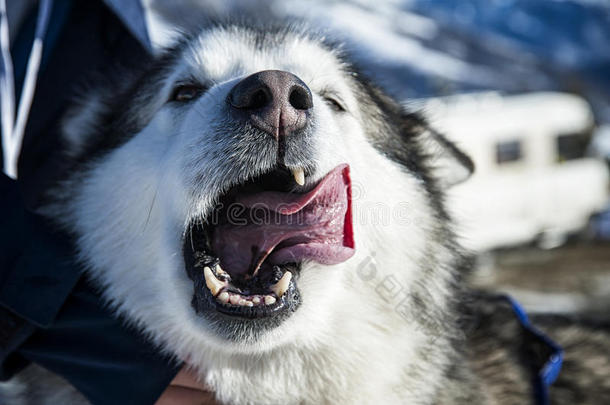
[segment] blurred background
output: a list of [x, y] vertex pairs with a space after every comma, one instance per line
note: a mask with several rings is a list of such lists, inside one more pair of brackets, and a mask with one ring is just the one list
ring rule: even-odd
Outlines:
[[193, 6], [212, 16], [238, 14], [302, 18], [342, 39], [365, 71], [409, 108], [423, 111], [433, 126], [444, 132], [474, 159], [478, 171], [469, 181], [452, 189], [449, 196], [463, 244], [478, 254], [477, 269], [470, 281], [475, 286], [509, 292], [530, 311], [572, 312], [610, 321], [610, 210], [608, 188], [608, 172], [610, 160], [610, 3], [606, 0], [332, 0], [244, 0], [180, 0], [168, 1], [144, 0], [152, 7], [148, 17], [156, 27], [152, 40], [160, 47], [172, 40], [168, 27], [192, 23]]

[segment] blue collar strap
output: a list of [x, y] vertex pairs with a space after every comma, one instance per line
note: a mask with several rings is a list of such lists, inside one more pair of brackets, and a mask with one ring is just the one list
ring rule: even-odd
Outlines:
[[546, 335], [530, 323], [528, 316], [522, 306], [510, 296], [505, 295], [502, 297], [509, 302], [523, 329], [528, 332], [530, 336], [546, 349], [544, 353], [548, 353], [542, 367], [537, 372], [534, 379], [534, 390], [536, 398], [536, 404], [543, 405], [549, 405], [549, 387], [557, 378], [561, 369], [563, 358], [563, 349]]

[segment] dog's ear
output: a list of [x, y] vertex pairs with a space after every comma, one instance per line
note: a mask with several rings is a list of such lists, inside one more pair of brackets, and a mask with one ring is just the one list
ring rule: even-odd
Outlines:
[[437, 179], [438, 183], [441, 188], [447, 188], [460, 183], [468, 179], [474, 171], [474, 164], [470, 158], [444, 136], [426, 125], [419, 136], [419, 139], [423, 154], [425, 155], [428, 168], [431, 172], [432, 176]]

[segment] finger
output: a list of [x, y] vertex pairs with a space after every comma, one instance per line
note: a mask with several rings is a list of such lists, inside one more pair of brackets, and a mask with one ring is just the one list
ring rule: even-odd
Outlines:
[[156, 405], [216, 405], [213, 394], [199, 390], [176, 386], [169, 386], [155, 404]]
[[178, 386], [196, 389], [199, 390], [204, 390], [203, 384], [199, 383], [196, 377], [195, 373], [186, 367], [183, 367], [169, 385], [174, 386]]

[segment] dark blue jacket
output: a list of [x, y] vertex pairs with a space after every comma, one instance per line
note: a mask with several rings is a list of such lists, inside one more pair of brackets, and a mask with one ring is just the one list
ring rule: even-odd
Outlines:
[[[100, 1], [79, 1], [55, 0], [34, 101], [25, 134], [19, 166], [19, 182], [0, 175], [0, 378], [6, 380], [32, 361], [63, 376], [95, 404], [153, 404], [178, 371], [178, 365], [163, 357], [136, 331], [126, 326], [105, 307], [99, 296], [74, 261], [72, 240], [32, 211], [44, 201], [44, 192], [57, 178], [63, 163], [59, 154], [59, 120], [77, 89], [92, 72], [100, 71], [109, 66], [140, 63], [150, 57], [145, 49], [135, 40], [117, 17]], [[35, 13], [27, 19], [13, 45], [16, 89], [20, 89], [36, 22]]]

